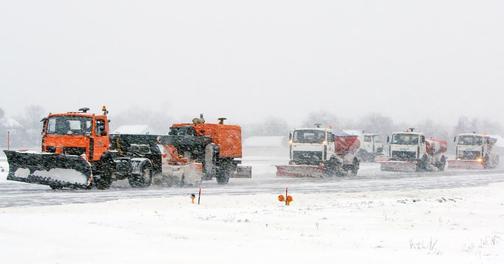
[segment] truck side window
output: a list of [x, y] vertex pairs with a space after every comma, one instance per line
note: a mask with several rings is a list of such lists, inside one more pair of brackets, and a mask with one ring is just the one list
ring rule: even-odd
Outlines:
[[103, 120], [96, 120], [96, 135], [101, 136], [106, 136], [107, 134], [105, 127], [105, 121]]

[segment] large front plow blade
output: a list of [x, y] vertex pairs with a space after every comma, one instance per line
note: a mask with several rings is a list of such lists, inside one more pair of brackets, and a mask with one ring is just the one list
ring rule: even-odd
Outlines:
[[485, 169], [483, 162], [478, 160], [448, 160], [448, 168], [451, 169], [457, 169], [476, 170], [481, 170]]
[[48, 185], [52, 188], [61, 188], [65, 187], [72, 188], [89, 188], [92, 184], [92, 169], [90, 163], [81, 156], [67, 155], [58, 155], [50, 153], [39, 153], [11, 151], [5, 151], [9, 165], [9, 172], [7, 178], [8, 180], [29, 183]]
[[312, 177], [319, 178], [324, 177], [325, 173], [324, 168], [323, 166], [307, 165], [277, 165], [277, 171], [276, 175], [280, 177]]
[[382, 161], [384, 162], [380, 162], [381, 169], [382, 171], [403, 172], [416, 172], [417, 170], [417, 164], [416, 162], [402, 161]]

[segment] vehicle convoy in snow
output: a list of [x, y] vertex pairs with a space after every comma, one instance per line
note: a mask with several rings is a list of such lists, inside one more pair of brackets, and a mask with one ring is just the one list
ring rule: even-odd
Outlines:
[[147, 187], [153, 183], [164, 183], [168, 185], [190, 183], [194, 184], [200, 181], [216, 178], [218, 183], [225, 184], [232, 177], [251, 178], [251, 168], [239, 166], [242, 154], [241, 141], [241, 127], [233, 125], [225, 125], [222, 118], [218, 124], [207, 124], [202, 117], [193, 119], [193, 123], [175, 124], [171, 127], [169, 135], [141, 135], [109, 134], [109, 121], [107, 116], [108, 112], [104, 106], [102, 115], [88, 113], [89, 108], [83, 108], [76, 112], [52, 114], [43, 119], [42, 142], [42, 153], [23, 151], [5, 151], [9, 165], [8, 180], [47, 185], [54, 189], [67, 187], [72, 188], [89, 188], [108, 189], [113, 181], [127, 179], [131, 187]]
[[442, 171], [445, 169], [447, 160], [445, 154], [447, 150], [447, 141], [431, 138], [427, 140], [423, 133], [415, 132], [413, 128], [408, 130], [409, 131], [393, 133], [392, 136], [387, 138], [387, 142], [389, 143], [389, 155], [387, 160], [380, 162], [382, 171], [402, 171], [406, 172], [425, 171]]
[[455, 160], [448, 160], [448, 167], [451, 169], [489, 169], [497, 167], [499, 163], [499, 156], [496, 152], [495, 147], [497, 140], [495, 137], [474, 133], [465, 133], [457, 135], [454, 139], [456, 145], [456, 149]]
[[306, 177], [342, 176], [347, 174], [356, 175], [358, 172], [360, 162], [356, 155], [360, 145], [358, 136], [348, 134], [341, 131], [337, 131], [332, 129], [316, 127], [317, 128], [305, 128], [295, 129], [289, 136], [289, 148], [290, 158], [289, 165], [277, 165], [277, 176]]
[[357, 150], [357, 155], [360, 160], [364, 162], [375, 162], [376, 158], [384, 156], [384, 145], [381, 139], [380, 140], [380, 135], [372, 133], [367, 133], [363, 131], [355, 130], [345, 130], [343, 131], [349, 134], [359, 136], [360, 146], [358, 152]]

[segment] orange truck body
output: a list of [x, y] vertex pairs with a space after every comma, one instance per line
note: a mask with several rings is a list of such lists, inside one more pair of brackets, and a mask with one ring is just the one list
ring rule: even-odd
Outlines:
[[210, 138], [214, 144], [218, 145], [219, 149], [219, 158], [242, 158], [242, 146], [241, 131], [241, 127], [236, 125], [216, 124], [202, 123], [204, 124], [183, 123], [172, 125], [172, 128], [183, 127], [193, 127], [197, 136], [205, 136]]
[[[74, 117], [89, 118], [92, 122], [90, 131], [90, 135], [60, 135], [47, 133], [48, 129], [47, 121], [44, 122], [42, 137], [42, 152], [53, 152], [56, 154], [63, 154], [65, 148], [80, 148], [85, 149], [85, 153], [87, 161], [96, 161], [100, 160], [103, 154], [109, 149], [110, 141], [108, 133], [109, 129], [109, 123], [106, 115], [98, 115], [85, 113], [69, 112], [71, 113], [54, 114], [50, 114], [46, 120], [47, 120], [53, 117]], [[106, 134], [98, 135], [96, 130], [97, 120], [103, 121], [105, 128]]]

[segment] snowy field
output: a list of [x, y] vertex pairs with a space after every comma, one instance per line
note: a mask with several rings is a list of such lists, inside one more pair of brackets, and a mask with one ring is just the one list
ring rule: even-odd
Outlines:
[[188, 196], [111, 201], [103, 203], [77, 204], [53, 206], [0, 208], [0, 245], [2, 249], [2, 258], [11, 263], [306, 263], [320, 261], [365, 263], [504, 263], [504, 183], [487, 186], [457, 189], [359, 193], [331, 193], [293, 194], [295, 202], [288, 208], [276, 201], [276, 193], [251, 195], [204, 195], [200, 206], [191, 204]]
[[[316, 261], [352, 263], [504, 263], [504, 174], [503, 170], [487, 171], [452, 171], [441, 173], [414, 174], [382, 173], [376, 164], [363, 164], [360, 176], [329, 179], [305, 179], [275, 178], [273, 165], [286, 162], [285, 157], [273, 152], [264, 153], [248, 151], [244, 163], [254, 166], [253, 179], [233, 179], [228, 186], [220, 186], [212, 182], [205, 183], [201, 206], [191, 204], [190, 194], [197, 191], [195, 187], [132, 189], [119, 181], [108, 191], [54, 191], [45, 186], [33, 185], [5, 181], [6, 172], [0, 173], [0, 256], [9, 263], [280, 263], [312, 263]], [[288, 186], [295, 202], [288, 208], [275, 199]], [[5, 161], [0, 160], [0, 166], [7, 168]]]

